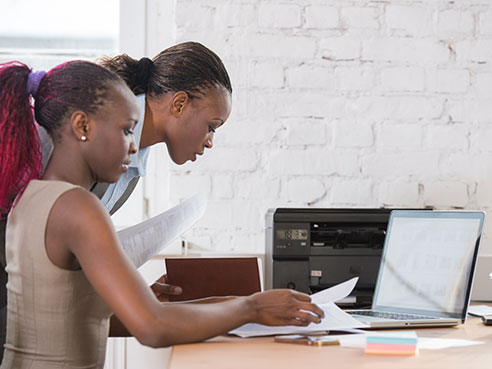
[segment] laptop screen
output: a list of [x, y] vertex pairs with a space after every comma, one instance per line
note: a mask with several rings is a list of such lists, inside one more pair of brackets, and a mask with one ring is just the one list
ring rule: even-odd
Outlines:
[[413, 211], [393, 211], [390, 216], [373, 304], [373, 309], [429, 315], [440, 317], [465, 318], [467, 309], [484, 216], [484, 212], [436, 211]]

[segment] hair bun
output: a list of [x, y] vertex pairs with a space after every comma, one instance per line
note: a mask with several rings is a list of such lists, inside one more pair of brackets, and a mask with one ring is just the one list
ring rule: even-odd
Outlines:
[[153, 61], [147, 57], [143, 57], [138, 61], [136, 71], [136, 78], [139, 83], [140, 84], [144, 86], [145, 86], [145, 90], [147, 90], [148, 83], [152, 70], [153, 65]]

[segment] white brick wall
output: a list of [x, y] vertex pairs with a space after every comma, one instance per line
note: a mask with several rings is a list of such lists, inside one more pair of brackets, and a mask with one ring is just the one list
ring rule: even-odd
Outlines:
[[[217, 52], [223, 59], [230, 72], [233, 85], [233, 112], [227, 124], [217, 131], [214, 148], [196, 162], [170, 168], [171, 201], [177, 202], [198, 188], [206, 188], [210, 194], [210, 206], [205, 218], [185, 237], [200, 247], [224, 251], [259, 252], [263, 250], [264, 214], [268, 208], [280, 206], [355, 207], [435, 207], [492, 210], [492, 2], [488, 0], [451, 1], [375, 0], [267, 0], [176, 0], [176, 42], [194, 40], [202, 42]], [[489, 219], [484, 245], [484, 252], [492, 254], [492, 223]]]

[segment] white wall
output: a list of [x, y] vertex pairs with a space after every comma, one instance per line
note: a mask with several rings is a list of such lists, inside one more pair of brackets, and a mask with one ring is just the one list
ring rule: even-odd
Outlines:
[[[283, 0], [175, 0], [175, 22], [176, 42], [191, 40], [200, 41], [215, 51], [223, 58], [233, 80], [233, 112], [227, 124], [216, 132], [215, 147], [197, 162], [181, 166], [171, 165], [169, 181], [172, 205], [200, 188], [207, 188], [211, 196], [207, 217], [185, 237], [202, 248], [221, 251], [260, 252], [264, 249], [264, 214], [268, 208], [281, 206], [346, 207], [422, 207], [479, 209], [488, 210], [492, 203], [492, 8], [490, 0], [447, 1]], [[492, 253], [492, 242], [487, 239], [481, 252]], [[488, 221], [487, 233], [492, 235], [492, 221]]]

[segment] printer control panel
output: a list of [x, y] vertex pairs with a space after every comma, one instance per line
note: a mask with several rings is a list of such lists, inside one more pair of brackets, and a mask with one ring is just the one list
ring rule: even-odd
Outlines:
[[276, 226], [274, 232], [274, 254], [279, 255], [307, 255], [310, 241], [310, 223], [283, 223]]

